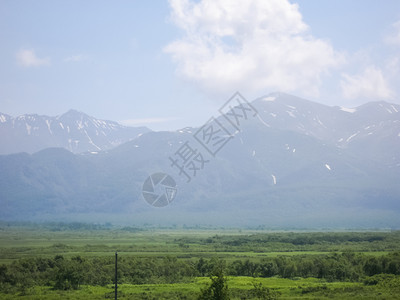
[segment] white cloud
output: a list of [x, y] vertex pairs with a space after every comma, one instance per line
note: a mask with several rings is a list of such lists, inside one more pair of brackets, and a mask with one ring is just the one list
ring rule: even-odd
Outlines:
[[381, 70], [373, 66], [369, 66], [360, 74], [352, 75], [346, 74], [342, 74], [341, 86], [343, 97], [350, 99], [362, 98], [373, 99], [389, 99], [393, 97], [393, 91], [389, 87], [387, 81], [383, 75]]
[[76, 55], [70, 56], [65, 58], [64, 61], [67, 62], [78, 62], [86, 60], [86, 56], [82, 54], [78, 54]]
[[23, 49], [19, 51], [18, 51], [16, 55], [17, 63], [22, 66], [27, 67], [35, 67], [39, 66], [50, 65], [50, 59], [48, 58], [41, 58], [37, 57], [34, 51], [35, 50]]
[[268, 1], [260, 0], [235, 1], [227, 0], [204, 0], [195, 3], [187, 0], [170, 0], [170, 5], [172, 9], [171, 17], [174, 23], [184, 31], [185, 35], [180, 39], [174, 41], [165, 47], [165, 51], [171, 54], [178, 67], [178, 72], [185, 78], [195, 82], [207, 90], [226, 93], [235, 90], [249, 90], [256, 91], [270, 89], [290, 92], [297, 91], [311, 95], [317, 95], [322, 76], [332, 68], [338, 66], [342, 61], [341, 55], [336, 52], [328, 42], [314, 37], [308, 32], [308, 27], [304, 22], [296, 4], [291, 4], [286, 0], [272, 0]]
[[127, 126], [144, 126], [154, 124], [163, 123], [176, 120], [176, 118], [140, 118], [138, 119], [132, 119], [124, 120], [120, 121], [121, 124]]
[[392, 33], [385, 37], [385, 42], [389, 44], [400, 46], [400, 20], [392, 24]]
[[397, 78], [398, 78], [400, 70], [400, 61], [399, 57], [395, 55], [396, 56], [391, 56], [385, 60], [385, 70], [386, 70], [385, 74], [391, 78], [394, 78], [398, 80]]

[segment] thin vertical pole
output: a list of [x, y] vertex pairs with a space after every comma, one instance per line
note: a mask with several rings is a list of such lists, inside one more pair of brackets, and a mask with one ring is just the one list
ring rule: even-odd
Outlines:
[[116, 251], [115, 254], [115, 300], [117, 300], [117, 295], [118, 283], [117, 285], [118, 278], [117, 271], [118, 267], [117, 263], [118, 259], [118, 255]]

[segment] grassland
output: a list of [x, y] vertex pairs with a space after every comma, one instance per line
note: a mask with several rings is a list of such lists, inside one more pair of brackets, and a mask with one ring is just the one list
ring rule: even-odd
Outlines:
[[[248, 299], [243, 291], [247, 291], [251, 290], [254, 282], [259, 282], [275, 291], [278, 299], [399, 299], [398, 289], [389, 291], [383, 286], [377, 287], [369, 287], [361, 283], [343, 282], [327, 282], [312, 278], [306, 279], [260, 278], [255, 279], [247, 277], [228, 277], [228, 285], [233, 295], [232, 299]], [[146, 284], [140, 285], [124, 284], [119, 287], [119, 299], [195, 299], [201, 288], [208, 283], [208, 278], [198, 278], [192, 282], [188, 283], [162, 284]], [[66, 299], [114, 299], [114, 292], [113, 285], [103, 286], [83, 286], [78, 290], [61, 291], [52, 289], [48, 287], [37, 286], [33, 288], [25, 295], [12, 295], [2, 294], [1, 299]]]
[[[120, 272], [119, 299], [197, 299], [201, 289], [208, 285], [215, 265], [223, 265], [231, 299], [399, 299], [400, 289], [400, 233], [380, 231], [362, 232], [276, 232], [257, 230], [215, 229], [190, 229], [118, 228], [110, 226], [91, 226], [83, 224], [14, 224], [0, 223], [0, 267], [0, 299], [101, 299], [114, 297], [113, 282], [113, 261], [115, 251], [119, 252]], [[76, 267], [73, 271], [79, 273], [76, 286], [66, 285], [67, 277], [60, 279], [60, 274], [71, 274], [70, 266]], [[257, 293], [257, 286], [263, 288], [262, 292]]]

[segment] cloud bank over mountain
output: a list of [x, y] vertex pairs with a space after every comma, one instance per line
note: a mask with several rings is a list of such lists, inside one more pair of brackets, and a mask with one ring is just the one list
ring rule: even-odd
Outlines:
[[166, 46], [165, 51], [171, 54], [178, 67], [178, 72], [186, 79], [194, 81], [209, 91], [225, 93], [234, 87], [244, 92], [248, 90], [258, 91], [268, 89], [292, 92], [296, 91], [315, 96], [319, 94], [319, 86], [323, 77], [328, 74], [331, 69], [340, 66], [343, 62], [343, 56], [327, 41], [314, 37], [308, 27], [303, 20], [297, 4], [292, 4], [287, 1], [274, 0], [270, 1], [255, 0], [234, 2], [226, 0], [193, 2], [186, 0], [170, 0], [172, 10], [171, 19], [183, 32], [183, 37]]

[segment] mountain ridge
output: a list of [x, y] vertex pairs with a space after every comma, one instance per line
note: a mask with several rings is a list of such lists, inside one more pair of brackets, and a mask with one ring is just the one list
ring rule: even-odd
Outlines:
[[[270, 95], [258, 98], [252, 103], [258, 112], [258, 116], [242, 119], [241, 130], [234, 133], [231, 140], [214, 156], [207, 153], [194, 137], [199, 128], [186, 128], [175, 131], [147, 132], [130, 141], [105, 151], [72, 154], [65, 150], [49, 149], [32, 155], [24, 154], [0, 155], [0, 168], [6, 172], [0, 175], [0, 206], [5, 208], [0, 212], [0, 218], [7, 219], [58, 216], [69, 218], [80, 214], [84, 219], [99, 213], [103, 218], [110, 218], [113, 213], [119, 221], [125, 213], [127, 220], [144, 223], [150, 220], [164, 224], [210, 224], [251, 225], [259, 224], [301, 226], [371, 226], [400, 228], [400, 189], [397, 182], [400, 177], [400, 116], [397, 105], [378, 102], [357, 112], [358, 108], [352, 113], [339, 108], [299, 101], [293, 102], [297, 97], [285, 94]], [[168, 206], [160, 209], [148, 205], [141, 196], [141, 190], [146, 177], [156, 172], [165, 172], [174, 178], [178, 186], [178, 197]], [[173, 167], [170, 160], [186, 142], [208, 161], [193, 177], [189, 184], [178, 168]], [[222, 114], [218, 119], [221, 124], [228, 124]], [[267, 97], [278, 97], [274, 100], [260, 101]]]
[[6, 138], [7, 142], [0, 145], [0, 154], [7, 154], [21, 152], [33, 153], [49, 147], [62, 147], [74, 153], [107, 150], [125, 142], [135, 138], [140, 134], [150, 131], [147, 127], [127, 127], [113, 121], [97, 119], [79, 111], [71, 109], [65, 113], [54, 117], [50, 116], [34, 114], [26, 114], [15, 117], [0, 113], [0, 137]]

